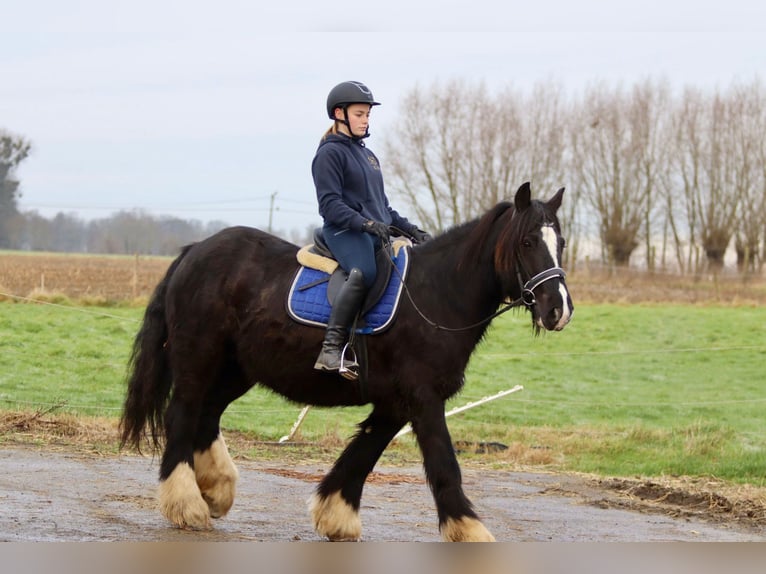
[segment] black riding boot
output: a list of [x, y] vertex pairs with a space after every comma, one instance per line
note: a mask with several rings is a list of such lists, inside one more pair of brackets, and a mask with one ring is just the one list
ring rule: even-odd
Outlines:
[[[341, 375], [350, 380], [356, 380], [358, 376], [356, 362], [343, 361], [342, 354], [350, 328], [359, 311], [366, 293], [362, 272], [358, 268], [353, 268], [337, 295], [333, 304], [322, 348], [314, 366], [317, 370], [334, 372], [339, 370]], [[342, 361], [344, 369], [340, 370]]]

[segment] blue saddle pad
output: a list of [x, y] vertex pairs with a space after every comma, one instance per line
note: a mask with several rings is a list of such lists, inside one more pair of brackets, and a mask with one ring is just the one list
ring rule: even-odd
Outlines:
[[[327, 327], [331, 309], [327, 294], [330, 275], [326, 272], [301, 265], [294, 279], [287, 300], [287, 310], [290, 317], [301, 323], [319, 327]], [[393, 259], [396, 267], [392, 271], [388, 284], [379, 300], [362, 317], [361, 326], [356, 329], [356, 333], [365, 334], [378, 333], [388, 328], [393, 321], [399, 304], [403, 283], [406, 277], [409, 264], [409, 248], [401, 248]]]

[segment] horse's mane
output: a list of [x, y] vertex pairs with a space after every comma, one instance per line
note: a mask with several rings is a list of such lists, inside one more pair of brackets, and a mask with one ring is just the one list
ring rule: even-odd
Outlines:
[[484, 253], [488, 244], [493, 243], [493, 249], [491, 253], [495, 270], [500, 273], [509, 271], [513, 268], [522, 239], [529, 231], [546, 223], [551, 223], [559, 232], [559, 224], [555, 214], [551, 213], [544, 203], [538, 200], [533, 200], [528, 208], [518, 212], [512, 203], [507, 201], [500, 202], [478, 219], [464, 225], [472, 227], [464, 244], [463, 251], [458, 264], [458, 268], [463, 268], [475, 262], [480, 253]]
[[458, 263], [458, 268], [461, 269], [468, 267], [471, 263], [476, 261], [480, 253], [484, 252], [485, 247], [496, 228], [496, 223], [504, 219], [511, 219], [515, 210], [512, 203], [504, 201], [499, 203], [479, 218], [465, 225], [469, 229], [468, 236], [463, 245], [462, 253]]

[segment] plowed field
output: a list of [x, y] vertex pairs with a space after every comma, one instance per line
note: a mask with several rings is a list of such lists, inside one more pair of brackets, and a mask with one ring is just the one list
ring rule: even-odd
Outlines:
[[68, 254], [12, 254], [7, 252], [0, 254], [0, 292], [19, 297], [32, 297], [51, 294], [62, 295], [74, 300], [92, 300], [96, 302], [124, 301], [148, 297], [165, 272], [172, 259], [168, 257], [120, 256], [107, 256]]

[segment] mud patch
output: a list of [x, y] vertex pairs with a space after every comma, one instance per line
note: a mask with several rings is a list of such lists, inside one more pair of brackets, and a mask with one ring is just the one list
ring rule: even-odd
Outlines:
[[656, 482], [613, 478], [598, 481], [599, 487], [621, 494], [623, 499], [618, 502], [617, 506], [645, 512], [657, 512], [678, 517], [699, 518], [718, 523], [739, 523], [755, 529], [766, 526], [766, 500], [743, 497], [741, 492], [737, 498], [730, 498], [717, 492], [690, 483], [682, 487]]

